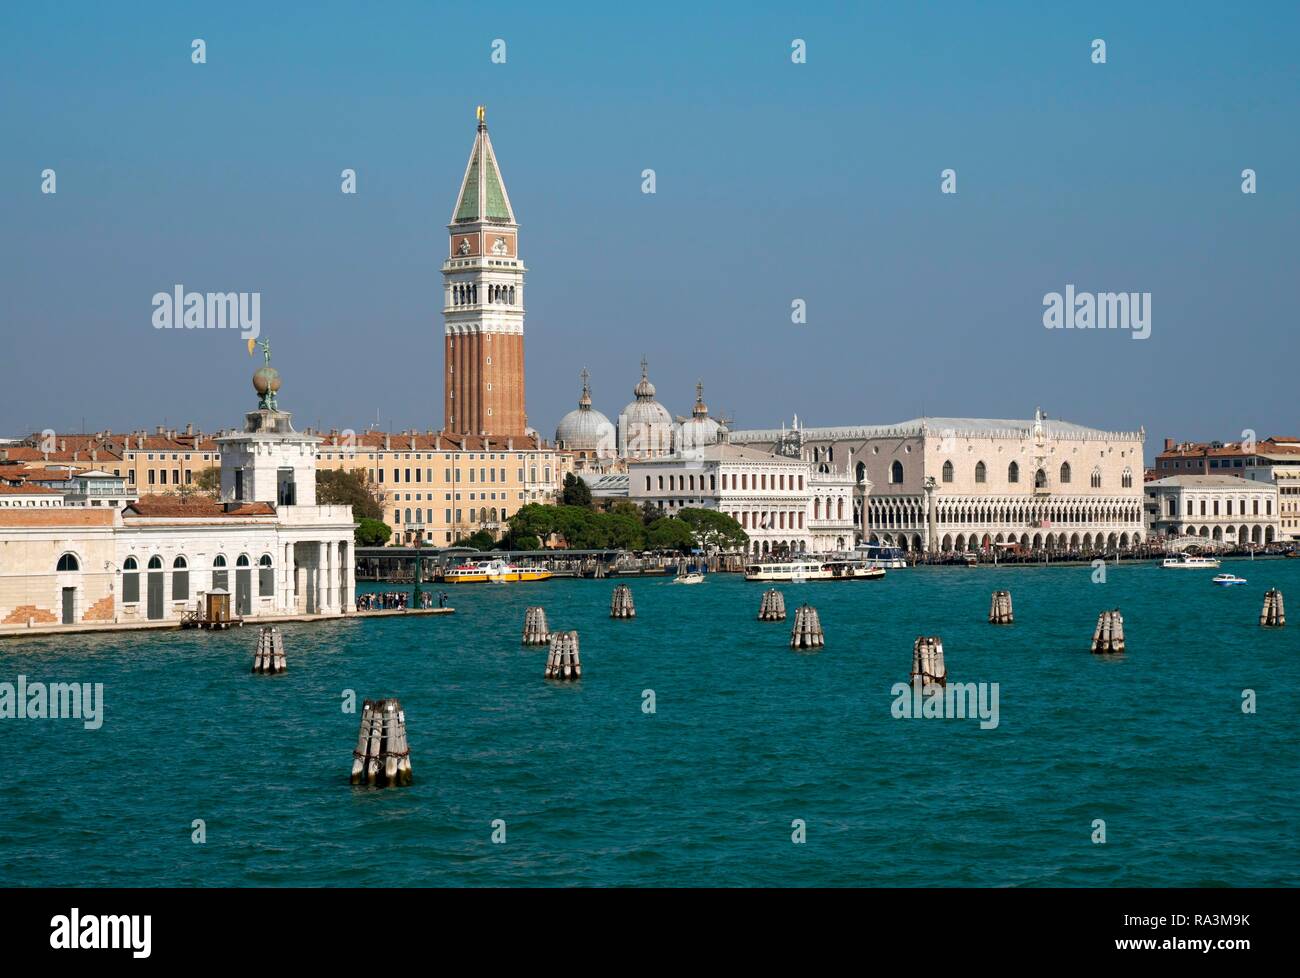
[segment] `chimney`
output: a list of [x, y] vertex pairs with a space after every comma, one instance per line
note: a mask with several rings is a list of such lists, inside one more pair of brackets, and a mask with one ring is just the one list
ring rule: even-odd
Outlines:
[[511, 437], [507, 439], [507, 450], [509, 451], [513, 450], [513, 438]]
[[384, 441], [384, 447], [385, 451], [391, 451], [392, 446], [391, 441], [391, 434], [385, 432]]
[[90, 453], [91, 461], [96, 463], [98, 460], [98, 454], [97, 449], [92, 449]]
[[156, 425], [156, 435], [161, 436], [164, 434], [164, 429], [162, 425]]
[[1175, 443], [1173, 439], [1168, 437], [1164, 439], [1164, 451], [1168, 452], [1173, 449]]
[[60, 439], [59, 444], [59, 451], [64, 453], [67, 449], [66, 439]]
[[187, 435], [193, 436], [194, 432], [194, 428], [193, 423], [187, 423], [185, 429], [186, 436]]
[[409, 446], [410, 450], [414, 451], [416, 447], [416, 440], [414, 434], [409, 436]]
[[440, 435], [435, 438], [434, 443], [434, 447], [435, 451], [441, 451], [441, 439]]

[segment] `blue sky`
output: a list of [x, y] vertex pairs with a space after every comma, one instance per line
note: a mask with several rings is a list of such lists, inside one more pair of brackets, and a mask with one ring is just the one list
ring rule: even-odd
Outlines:
[[[0, 321], [9, 368], [0, 387], [0, 434], [167, 424], [234, 425], [251, 405], [251, 359], [234, 332], [153, 330], [151, 296], [181, 283], [194, 291], [261, 291], [263, 325], [299, 426], [441, 426], [441, 274], [448, 220], [473, 137], [475, 104], [484, 103], [528, 262], [526, 335], [529, 421], [547, 435], [577, 400], [579, 369], [590, 368], [596, 405], [612, 417], [630, 398], [644, 353], [664, 404], [684, 415], [702, 377], [709, 405], [747, 427], [776, 425], [796, 411], [809, 424], [881, 423], [926, 414], [1025, 418], [1040, 404], [1050, 415], [1107, 428], [1147, 427], [1149, 452], [1162, 439], [1300, 433], [1294, 410], [1299, 84], [1293, 41], [1300, 24], [1296, 4], [1124, 3], [1018, 3], [534, 5], [512, 4], [56, 4], [0, 9]], [[1043, 329], [1043, 295], [1069, 285], [1085, 291], [1152, 292], [1152, 335]], [[358, 171], [359, 194], [339, 193], [342, 168]], [[940, 170], [957, 170], [958, 194], [940, 194]], [[1241, 170], [1257, 170], [1259, 193], [1241, 194]], [[790, 63], [791, 39], [807, 40], [807, 64]], [[40, 193], [40, 172], [56, 169], [58, 194]], [[190, 63], [190, 41], [207, 41], [207, 64]], [[1107, 41], [1107, 64], [1090, 62], [1091, 39]], [[641, 194], [642, 169], [657, 171], [657, 194]], [[790, 323], [794, 298], [807, 301], [808, 323]], [[490, 62], [493, 39], [507, 41], [507, 64]]]

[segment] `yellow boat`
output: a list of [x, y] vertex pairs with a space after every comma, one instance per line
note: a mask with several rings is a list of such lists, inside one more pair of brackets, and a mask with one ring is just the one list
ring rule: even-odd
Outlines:
[[448, 570], [445, 575], [445, 581], [451, 583], [507, 583], [541, 581], [553, 577], [552, 572], [543, 568], [515, 565], [498, 558], [490, 560], [468, 561]]

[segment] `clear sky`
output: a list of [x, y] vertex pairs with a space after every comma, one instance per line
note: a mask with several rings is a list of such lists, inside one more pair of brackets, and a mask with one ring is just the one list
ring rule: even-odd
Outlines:
[[[579, 369], [590, 368], [595, 404], [613, 418], [632, 395], [643, 353], [665, 406], [685, 415], [700, 377], [710, 406], [745, 427], [775, 426], [795, 412], [808, 424], [888, 423], [922, 414], [1027, 418], [1039, 404], [1051, 416], [1107, 428], [1147, 428], [1148, 456], [1161, 439], [1300, 433], [1295, 407], [1300, 13], [1294, 3], [1021, 3], [289, 4], [5, 4], [0, 10], [0, 310], [4, 357], [0, 433], [195, 424], [235, 425], [252, 405], [251, 360], [236, 332], [153, 329], [151, 296], [172, 289], [261, 292], [261, 330], [285, 379], [281, 402], [302, 426], [441, 426], [441, 276], [448, 222], [482, 102], [520, 228], [528, 274], [526, 335], [529, 421], [547, 437], [578, 398]], [[1043, 297], [1070, 284], [1080, 291], [1152, 293], [1152, 332], [1044, 330]], [[358, 194], [340, 193], [342, 169], [357, 170]], [[957, 171], [957, 194], [940, 194], [940, 172]], [[1258, 193], [1242, 194], [1242, 169], [1257, 171]], [[206, 40], [207, 64], [191, 63], [192, 39]], [[807, 301], [807, 324], [791, 323], [792, 300]], [[807, 63], [791, 63], [792, 39], [806, 40]], [[57, 194], [40, 193], [44, 169], [56, 170]], [[657, 193], [642, 194], [643, 169], [656, 170]], [[1092, 39], [1105, 39], [1106, 64], [1092, 63]], [[491, 63], [495, 38], [506, 40], [506, 64]]]

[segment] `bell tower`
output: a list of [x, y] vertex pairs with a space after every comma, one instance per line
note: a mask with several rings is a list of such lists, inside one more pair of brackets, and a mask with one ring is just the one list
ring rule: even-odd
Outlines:
[[518, 256], [517, 225], [486, 127], [484, 107], [479, 105], [477, 131], [449, 228], [449, 255], [443, 264], [445, 333], [444, 402], [445, 431], [457, 434], [522, 437], [526, 429], [523, 336], [525, 267]]

